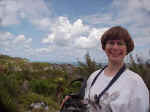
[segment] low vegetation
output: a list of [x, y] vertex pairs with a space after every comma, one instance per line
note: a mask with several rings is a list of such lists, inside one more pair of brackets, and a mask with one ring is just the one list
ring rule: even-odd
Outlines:
[[[104, 66], [102, 64], [98, 64], [93, 60], [91, 58], [88, 53], [85, 56], [85, 62], [82, 62], [78, 61], [78, 65], [64, 64], [55, 64], [39, 62], [31, 62], [27, 59], [18, 58], [14, 58], [9, 56], [4, 55], [0, 55], [0, 100], [5, 107], [11, 112], [55, 112], [59, 110], [60, 108], [60, 103], [64, 96], [67, 94], [78, 91], [80, 85], [79, 83], [75, 83], [75, 84], [71, 86], [69, 85], [72, 80], [82, 77], [87, 77], [94, 71]], [[130, 62], [128, 65], [128, 67], [139, 74], [144, 80], [146, 84], [150, 91], [150, 61], [143, 61], [142, 58], [138, 57], [134, 60], [132, 56], [130, 56]], [[41, 104], [41, 106], [37, 108], [33, 108], [34, 103], [35, 104]]]

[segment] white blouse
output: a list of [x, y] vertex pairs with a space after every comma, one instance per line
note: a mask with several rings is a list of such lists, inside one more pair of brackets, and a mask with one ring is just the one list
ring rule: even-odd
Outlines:
[[93, 86], [91, 88], [91, 84], [93, 80], [100, 70], [97, 71], [92, 74], [89, 78], [87, 82], [87, 86], [85, 90], [85, 94], [84, 98], [88, 103], [89, 112], [148, 112], [149, 106], [149, 93], [148, 89], [145, 84], [142, 78], [137, 74], [128, 69], [126, 69], [119, 78], [106, 92], [101, 98], [99, 101], [99, 105], [102, 107], [100, 108], [93, 102], [95, 101], [94, 98], [95, 95], [99, 95], [108, 84], [111, 80], [113, 77], [105, 75], [104, 72], [104, 71], [100, 74]]

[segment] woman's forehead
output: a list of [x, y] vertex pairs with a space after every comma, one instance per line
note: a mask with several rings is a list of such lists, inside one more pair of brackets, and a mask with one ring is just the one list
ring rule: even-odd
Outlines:
[[115, 39], [109, 39], [106, 41], [126, 41], [123, 39], [117, 39], [113, 38]]
[[121, 35], [109, 35], [104, 38], [107, 40], [125, 40], [127, 38]]

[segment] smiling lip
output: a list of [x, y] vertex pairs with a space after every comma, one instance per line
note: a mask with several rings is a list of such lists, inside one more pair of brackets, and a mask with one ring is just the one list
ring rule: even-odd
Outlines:
[[114, 57], [118, 57], [122, 55], [122, 53], [121, 52], [117, 53], [114, 53], [110, 52], [110, 54]]

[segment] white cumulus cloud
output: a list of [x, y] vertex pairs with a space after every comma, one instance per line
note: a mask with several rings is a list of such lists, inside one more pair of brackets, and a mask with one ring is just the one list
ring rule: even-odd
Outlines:
[[71, 23], [67, 17], [59, 17], [53, 25], [52, 23], [51, 33], [47, 36], [49, 37], [43, 38], [42, 43], [46, 43], [55, 44], [57, 46], [68, 46], [68, 47], [89, 49], [90, 48], [96, 47], [99, 42], [99, 39], [102, 33], [107, 29], [109, 28], [96, 29], [84, 24], [83, 23], [81, 19], [78, 19], [72, 23]]
[[14, 51], [15, 53], [15, 50], [20, 49], [22, 49], [24, 52], [24, 50], [28, 45], [28, 49], [29, 47], [32, 42], [32, 38], [28, 38], [23, 35], [19, 35], [17, 36], [9, 32], [0, 32], [0, 42], [1, 50], [12, 51], [10, 52]]
[[41, 19], [42, 19], [44, 20], [42, 20], [40, 23], [40, 25], [46, 25], [47, 21], [47, 19], [44, 19], [42, 18], [44, 17], [43, 16], [45, 17], [50, 15], [51, 13], [49, 9], [47, 7], [44, 1], [42, 0], [1, 0], [0, 3], [0, 25], [5, 26], [11, 25], [13, 24], [17, 24], [21, 22], [21, 19], [27, 18], [32, 23], [34, 23], [34, 21], [39, 21]]

